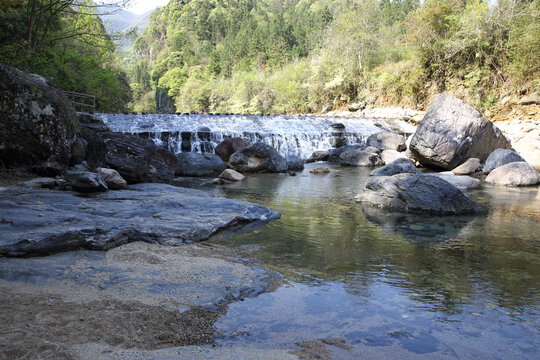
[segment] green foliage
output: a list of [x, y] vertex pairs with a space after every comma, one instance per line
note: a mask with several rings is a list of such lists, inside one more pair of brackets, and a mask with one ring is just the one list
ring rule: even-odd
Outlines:
[[[9, 0], [0, 4], [0, 23], [3, 30], [0, 36], [0, 62], [16, 67], [24, 71], [36, 73], [48, 77], [63, 90], [94, 94], [98, 111], [122, 111], [127, 109], [127, 105], [131, 100], [131, 92], [126, 74], [122, 71], [114, 54], [114, 46], [96, 13], [97, 9], [92, 1], [54, 0], [46, 0], [39, 2], [31, 0]], [[35, 6], [34, 25], [30, 27], [31, 6]], [[140, 74], [142, 79], [146, 75]]]

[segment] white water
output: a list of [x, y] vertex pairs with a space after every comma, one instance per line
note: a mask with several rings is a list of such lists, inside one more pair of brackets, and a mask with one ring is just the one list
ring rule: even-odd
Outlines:
[[[230, 137], [241, 137], [252, 143], [261, 141], [272, 146], [283, 156], [292, 155], [298, 155], [303, 158], [308, 158], [314, 151], [331, 149], [330, 139], [338, 130], [332, 129], [331, 125], [335, 123], [341, 123], [345, 125], [343, 136], [346, 140], [346, 144], [363, 144], [369, 135], [381, 131], [381, 127], [376, 126], [373, 120], [365, 119], [338, 117], [327, 117], [308, 115], [285, 116], [281, 115], [186, 115], [164, 114], [131, 115], [117, 114], [98, 114], [112, 131], [136, 134], [153, 139], [157, 144], [166, 146], [175, 153], [179, 153], [183, 151], [202, 152], [213, 152], [215, 147], [223, 140]], [[210, 133], [198, 130], [203, 126], [210, 128]]]

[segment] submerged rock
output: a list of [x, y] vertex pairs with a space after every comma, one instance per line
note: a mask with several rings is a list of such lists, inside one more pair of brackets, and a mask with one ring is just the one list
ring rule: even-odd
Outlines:
[[498, 167], [509, 163], [516, 162], [523, 162], [525, 161], [519, 154], [514, 151], [510, 149], [495, 149], [488, 157], [483, 168], [483, 173], [488, 174], [494, 169]]
[[267, 221], [279, 218], [279, 212], [262, 206], [242, 201], [211, 197], [203, 191], [181, 188], [163, 184], [140, 184], [131, 186], [128, 190], [122, 190], [97, 194], [87, 197], [76, 196], [72, 193], [44, 190], [22, 189], [7, 189], [0, 192], [0, 211], [2, 218], [0, 225], [0, 253], [10, 256], [42, 255], [79, 249], [106, 250], [129, 242], [138, 241], [174, 245], [205, 240], [216, 232], [242, 224], [260, 221]]
[[406, 158], [398, 158], [392, 162], [380, 168], [373, 170], [370, 174], [370, 176], [391, 176], [397, 174], [405, 173], [418, 174], [423, 173], [417, 168], [416, 168], [412, 161]]
[[480, 160], [477, 158], [471, 158], [459, 166], [453, 169], [452, 172], [456, 175], [467, 175], [472, 174], [476, 172], [480, 166]]
[[365, 186], [364, 191], [356, 197], [357, 202], [367, 205], [383, 208], [392, 211], [409, 213], [441, 215], [447, 215], [470, 214], [482, 211], [482, 209], [465, 195], [456, 187], [444, 180], [435, 176], [420, 174], [398, 174], [391, 176], [387, 176], [371, 177]]
[[235, 170], [242, 172], [267, 172], [274, 173], [285, 172], [287, 169], [287, 162], [272, 146], [259, 142], [242, 149], [230, 156], [229, 165]]
[[424, 165], [451, 170], [470, 158], [477, 158], [483, 161], [494, 150], [498, 148], [510, 148], [510, 143], [496, 126], [471, 106], [447, 93], [443, 93], [436, 96], [414, 135], [412, 139], [410, 148], [414, 157]]
[[214, 154], [204, 153], [203, 154], [190, 152], [183, 152], [177, 155], [178, 161], [175, 170], [175, 175], [186, 176], [210, 176], [219, 174], [227, 168], [226, 165], [220, 157]]
[[62, 91], [47, 79], [38, 75], [25, 73], [15, 68], [0, 64], [0, 160], [7, 166], [33, 165], [41, 162], [52, 161], [67, 166], [70, 155], [70, 145], [74, 139], [76, 126], [75, 112], [69, 107], [69, 103], [63, 99]]
[[513, 187], [518, 186], [529, 186], [538, 184], [540, 181], [540, 176], [537, 170], [531, 165], [525, 162], [513, 162], [498, 167], [491, 171], [485, 180], [488, 183]]
[[224, 162], [228, 162], [231, 155], [249, 146], [251, 143], [241, 138], [238, 137], [234, 138], [229, 138], [224, 140], [219, 144], [215, 147], [215, 152]]
[[316, 167], [318, 168], [314, 168], [310, 169], [310, 173], [313, 174], [325, 174], [330, 173], [330, 170], [326, 167]]

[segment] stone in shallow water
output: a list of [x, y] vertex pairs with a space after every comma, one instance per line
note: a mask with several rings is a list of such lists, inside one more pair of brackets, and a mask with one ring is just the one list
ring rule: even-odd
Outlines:
[[264, 222], [279, 218], [279, 212], [262, 206], [243, 201], [211, 197], [206, 192], [160, 184], [141, 184], [132, 186], [127, 190], [94, 194], [83, 197], [66, 192], [26, 189], [8, 189], [1, 192], [0, 209], [2, 216], [0, 223], [0, 252], [10, 256], [41, 255], [84, 248], [94, 250], [107, 250], [129, 242], [140, 241], [173, 245], [201, 241], [222, 230], [243, 224], [254, 222]]
[[271, 146], [261, 142], [259, 142], [242, 149], [230, 156], [229, 163], [232, 168], [240, 172], [267, 172], [274, 173], [285, 172], [287, 169], [287, 161]]
[[456, 176], [453, 172], [445, 172], [441, 173], [431, 173], [427, 175], [436, 176], [445, 180], [460, 189], [465, 190], [478, 189], [481, 185], [481, 180], [473, 178], [469, 176], [464, 175], [460, 176]]
[[540, 176], [537, 170], [531, 165], [525, 162], [513, 162], [498, 167], [491, 171], [485, 180], [488, 183], [507, 186], [530, 186], [538, 184], [540, 180]]
[[218, 177], [218, 178], [230, 181], [241, 181], [245, 179], [244, 175], [234, 170], [230, 169], [225, 169]]
[[483, 210], [465, 195], [456, 187], [444, 180], [435, 176], [420, 174], [399, 174], [391, 176], [387, 176], [371, 177], [365, 186], [364, 192], [357, 195], [356, 200], [365, 205], [375, 206], [392, 211], [423, 214], [446, 215], [469, 214], [480, 212]]
[[175, 175], [186, 176], [208, 176], [220, 174], [227, 166], [218, 155], [205, 153], [204, 154], [189, 152], [183, 152], [177, 155], [178, 161], [175, 170]]
[[388, 131], [382, 131], [377, 133], [370, 136], [367, 140], [366, 145], [369, 146], [373, 146], [382, 150], [392, 150], [401, 151], [405, 149], [405, 141], [406, 139], [402, 136], [396, 133]]
[[477, 158], [471, 158], [459, 166], [453, 169], [452, 172], [456, 175], [465, 175], [472, 174], [476, 172], [480, 166], [480, 160]]
[[422, 171], [415, 167], [415, 166], [411, 160], [407, 158], [398, 158], [398, 159], [380, 168], [373, 170], [370, 174], [370, 176], [391, 176], [396, 174], [405, 173], [420, 174]]
[[484, 174], [488, 174], [494, 169], [498, 167], [509, 163], [516, 162], [523, 162], [525, 161], [519, 154], [512, 150], [508, 149], [495, 149], [488, 157], [483, 168]]
[[375, 166], [382, 165], [382, 161], [379, 155], [375, 153], [371, 153], [357, 149], [350, 149], [343, 152], [340, 156], [339, 163], [345, 166]]

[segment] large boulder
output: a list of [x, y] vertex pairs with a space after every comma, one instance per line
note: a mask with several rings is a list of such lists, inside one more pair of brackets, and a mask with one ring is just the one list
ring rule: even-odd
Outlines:
[[509, 163], [516, 162], [526, 162], [519, 154], [514, 151], [510, 149], [495, 149], [488, 157], [483, 168], [483, 174], [489, 174], [493, 170], [498, 167]]
[[174, 154], [166, 149], [158, 146], [151, 139], [144, 139], [134, 135], [108, 132], [102, 132], [88, 138], [87, 157], [89, 165], [93, 168], [102, 167], [115, 169], [129, 183], [169, 181], [174, 177], [174, 171], [178, 160]]
[[406, 158], [400, 158], [393, 161], [382, 167], [374, 170], [370, 174], [370, 176], [391, 176], [397, 174], [405, 173], [418, 174], [422, 173], [413, 163], [412, 161]]
[[299, 156], [295, 155], [290, 155], [286, 158], [288, 170], [303, 170], [304, 168], [304, 163], [302, 159]]
[[382, 131], [371, 135], [367, 140], [366, 145], [375, 147], [382, 150], [392, 150], [401, 151], [405, 150], [405, 144], [406, 138], [396, 133], [388, 131]]
[[357, 150], [362, 148], [362, 146], [357, 144], [353, 145], [346, 145], [339, 148], [337, 148], [329, 150], [328, 155], [327, 161], [330, 163], [337, 163], [337, 164], [341, 163], [341, 161], [340, 157], [343, 152], [351, 150]]
[[436, 96], [414, 135], [411, 141], [410, 149], [414, 157], [424, 165], [451, 170], [461, 164], [466, 160], [473, 157], [483, 160], [496, 148], [510, 148], [510, 143], [496, 126], [471, 106], [447, 93], [443, 93]]
[[208, 176], [217, 175], [227, 168], [226, 164], [223, 161], [218, 155], [206, 153], [201, 154], [201, 153], [184, 152], [177, 155], [178, 161], [175, 170], [175, 175], [186, 176]]
[[357, 149], [350, 149], [343, 152], [340, 156], [340, 164], [344, 166], [375, 166], [382, 165], [383, 163], [379, 155], [375, 153], [372, 153]]
[[238, 137], [234, 138], [228, 138], [224, 140], [219, 144], [215, 147], [215, 152], [224, 162], [228, 162], [231, 155], [249, 146], [251, 143], [241, 138]]
[[357, 202], [367, 205], [383, 208], [391, 211], [423, 214], [446, 215], [469, 214], [483, 211], [480, 207], [466, 196], [459, 189], [448, 182], [435, 176], [420, 174], [399, 174], [391, 176], [387, 176], [371, 177], [365, 186], [364, 191], [356, 197]]
[[0, 64], [0, 160], [6, 166], [29, 165], [47, 161], [52, 161], [65, 165], [69, 162], [70, 146], [75, 136], [76, 124], [75, 114], [63, 97], [61, 90], [47, 79], [38, 75], [25, 73], [15, 68]]
[[274, 173], [285, 172], [287, 169], [287, 161], [271, 146], [261, 142], [257, 142], [233, 154], [229, 159], [229, 165], [235, 170], [242, 172], [267, 172]]
[[491, 171], [485, 180], [487, 183], [514, 187], [519, 186], [529, 186], [539, 184], [540, 178], [538, 171], [531, 165], [525, 162], [513, 162], [498, 167]]

